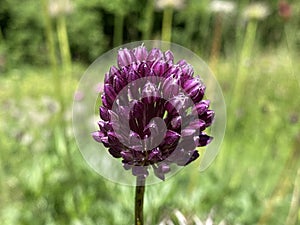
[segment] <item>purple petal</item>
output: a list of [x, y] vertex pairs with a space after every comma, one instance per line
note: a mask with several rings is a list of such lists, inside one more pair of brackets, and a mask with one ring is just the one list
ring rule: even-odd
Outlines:
[[141, 62], [141, 61], [145, 61], [147, 59], [148, 53], [147, 49], [142, 45], [143, 46], [139, 46], [133, 49], [134, 54], [137, 60]]
[[[140, 134], [135, 133], [134, 131], [130, 131], [129, 137], [129, 141], [130, 147], [135, 146], [139, 146], [137, 145], [141, 146], [141, 139], [139, 135]], [[136, 147], [135, 150], [137, 150]]]
[[201, 134], [201, 136], [200, 134], [197, 140], [197, 147], [202, 147], [208, 145], [213, 139], [214, 138], [205, 134]]
[[125, 67], [133, 63], [134, 62], [136, 62], [136, 58], [132, 51], [127, 49], [127, 48], [123, 49], [120, 49], [118, 53], [118, 64], [119, 68]]
[[148, 160], [155, 163], [156, 162], [157, 162], [162, 160], [162, 155], [161, 151], [157, 148], [155, 148], [155, 149], [151, 151], [148, 157]]
[[181, 67], [182, 71], [182, 72], [184, 75], [185, 76], [189, 77], [193, 77], [194, 72], [193, 67], [189, 64], [187, 64]]
[[183, 60], [179, 60], [177, 63], [177, 65], [181, 66], [179, 67], [183, 67], [189, 64], [185, 61], [187, 60], [181, 59]]
[[147, 166], [134, 166], [132, 169], [132, 174], [135, 176], [140, 176], [145, 178], [149, 175], [148, 168]]
[[107, 133], [109, 145], [110, 144], [114, 146], [119, 145], [120, 143], [118, 135], [114, 132], [110, 131], [108, 132]]
[[173, 63], [174, 57], [173, 53], [171, 52], [173, 51], [168, 50], [164, 53], [165, 57], [165, 60], [168, 62]]
[[121, 158], [122, 157], [120, 149], [116, 148], [109, 148], [109, 152], [113, 157], [117, 158]]
[[129, 163], [127, 162], [132, 162], [134, 159], [133, 154], [129, 151], [121, 151], [121, 155], [124, 160], [124, 162]]
[[168, 101], [169, 104], [166, 104], [166, 109], [172, 114], [179, 113], [186, 109], [190, 106], [191, 106], [191, 102], [189, 98], [183, 94], [178, 94], [180, 95], [175, 96]]
[[197, 150], [195, 150], [192, 154], [191, 156], [185, 164], [186, 165], [187, 165], [198, 158], [199, 156], [199, 154]]
[[206, 122], [200, 119], [195, 119], [194, 121], [190, 122], [188, 126], [184, 129], [191, 129], [197, 131], [201, 131], [205, 129], [206, 127]]
[[100, 131], [96, 131], [92, 133], [92, 137], [93, 137], [95, 141], [100, 142], [102, 142], [101, 138], [105, 137], [104, 136], [104, 133]]
[[165, 180], [165, 174], [169, 172], [170, 172], [170, 168], [168, 164], [164, 163], [162, 163], [157, 167], [153, 166], [154, 172], [156, 176], [162, 180]]
[[173, 97], [179, 94], [180, 86], [178, 84], [178, 79], [175, 78], [171, 76], [164, 80], [163, 84], [162, 85], [163, 98], [168, 99]]
[[109, 116], [108, 109], [106, 107], [100, 106], [99, 110], [101, 119], [105, 120], [103, 121], [107, 121], [111, 118]]
[[180, 134], [179, 134], [174, 131], [170, 130], [169, 129], [166, 133], [164, 140], [161, 146], [164, 147], [172, 146], [177, 143], [180, 138]]
[[153, 102], [159, 97], [160, 97], [159, 93], [156, 86], [152, 83], [151, 82], [147, 82], [143, 88], [142, 91], [142, 101], [145, 103], [149, 104]]
[[210, 101], [208, 100], [203, 100], [201, 101], [195, 105], [195, 108], [194, 108], [197, 112], [197, 114], [201, 115], [208, 110], [210, 103]]
[[174, 129], [176, 129], [180, 128], [181, 124], [181, 119], [182, 121], [181, 116], [176, 116], [176, 117], [172, 119], [170, 123], [171, 123], [171, 127]]
[[119, 73], [119, 69], [117, 67], [113, 66], [111, 68], [110, 66], [109, 74], [111, 77], [118, 73]]
[[157, 76], [163, 76], [165, 73], [169, 68], [168, 64], [164, 62], [163, 62], [160, 60], [156, 60], [152, 65], [152, 67], [151, 67], [156, 77]]
[[156, 48], [153, 48], [149, 53], [147, 59], [147, 61], [155, 61], [161, 59], [163, 59], [163, 53], [161, 52], [162, 51]]
[[201, 119], [203, 119], [205, 121], [206, 125], [206, 127], [210, 126], [212, 123], [214, 119], [215, 114], [214, 111], [210, 110], [207, 110], [202, 116], [201, 114]]

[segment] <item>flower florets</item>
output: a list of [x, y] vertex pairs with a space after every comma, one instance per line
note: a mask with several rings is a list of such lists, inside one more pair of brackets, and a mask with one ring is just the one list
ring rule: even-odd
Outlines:
[[110, 154], [116, 158], [121, 158], [124, 168], [132, 170], [133, 175], [146, 177], [149, 173], [149, 167], [153, 168], [155, 175], [161, 179], [165, 179], [165, 174], [169, 172], [171, 164], [185, 166], [199, 157], [197, 147], [205, 146], [211, 142], [212, 138], [203, 131], [211, 125], [214, 117], [214, 111], [209, 110], [209, 100], [203, 100], [205, 88], [199, 77], [194, 77], [193, 67], [184, 60], [174, 63], [173, 53], [169, 50], [165, 52], [155, 48], [149, 51], [143, 45], [132, 49], [119, 49], [117, 62], [118, 67], [112, 66], [105, 77], [102, 99], [103, 106], [99, 108], [101, 119], [98, 123], [100, 129], [93, 133], [93, 138], [107, 147]]

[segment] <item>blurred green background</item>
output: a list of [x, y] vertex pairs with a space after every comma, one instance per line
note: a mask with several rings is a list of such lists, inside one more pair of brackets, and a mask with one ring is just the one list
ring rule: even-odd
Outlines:
[[300, 224], [300, 124], [299, 119], [300, 97], [300, 2], [296, 0], [284, 1], [273, 0], [256, 2], [243, 0], [237, 2], [201, 0], [88, 0], [25, 0], [0, 0], [0, 174], [0, 220], [3, 225], [19, 224], [26, 225], [55, 224], [88, 225], [133, 224], [134, 188], [111, 183], [90, 169], [79, 152], [72, 133], [72, 102], [76, 85], [89, 64], [103, 53], [123, 43], [149, 39], [158, 39], [174, 42], [192, 50], [205, 60], [214, 72], [222, 88], [227, 106], [227, 129], [220, 153], [212, 165], [203, 173], [199, 172], [199, 162], [189, 166], [168, 181], [147, 187], [145, 199], [145, 224], [196, 224], [206, 224], [249, 225], [255, 224], [290, 225]]

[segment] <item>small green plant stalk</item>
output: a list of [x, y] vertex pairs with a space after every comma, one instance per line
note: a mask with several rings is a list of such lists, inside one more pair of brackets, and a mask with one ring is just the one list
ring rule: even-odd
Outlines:
[[123, 33], [124, 19], [124, 15], [120, 13], [119, 14], [115, 14], [114, 19], [114, 31], [113, 42], [114, 46], [118, 46], [122, 44], [123, 40]]
[[172, 27], [173, 9], [172, 7], [166, 7], [163, 12], [162, 30], [162, 40], [167, 42], [171, 42]]
[[215, 20], [214, 29], [212, 46], [211, 50], [210, 59], [210, 66], [213, 71], [216, 69], [216, 64], [217, 66], [220, 50], [221, 41], [222, 35], [222, 25], [223, 25], [222, 21], [223, 19], [222, 14], [218, 13], [216, 16]]
[[151, 39], [151, 35], [153, 24], [153, 19], [154, 5], [154, 1], [150, 0], [146, 2], [147, 3], [144, 15], [144, 21], [142, 29], [142, 39], [145, 40], [149, 40]]
[[251, 54], [254, 46], [257, 28], [257, 20], [253, 19], [250, 19], [246, 27], [246, 31], [242, 48], [240, 55], [239, 66], [238, 64], [237, 72], [236, 81], [234, 89], [234, 95], [232, 95], [237, 97], [234, 98], [238, 98], [237, 96], [242, 96], [241, 93], [243, 86], [244, 83], [246, 79], [247, 71], [247, 64], [251, 58]]
[[68, 38], [66, 22], [66, 18], [64, 14], [61, 14], [57, 19], [57, 33], [59, 44], [60, 51], [62, 63], [64, 71], [68, 74], [71, 72], [71, 59], [70, 48]]
[[[43, 6], [45, 25], [45, 34], [47, 43], [48, 55], [49, 60], [51, 67], [53, 79], [55, 88], [54, 89], [54, 93], [60, 104], [60, 106], [64, 106], [61, 84], [62, 84], [60, 75], [58, 72], [58, 62], [56, 54], [56, 47], [54, 38], [55, 32], [54, 32], [52, 20], [48, 9], [48, 2], [49, 1], [45, 0], [43, 2]], [[63, 111], [61, 108], [58, 120], [62, 117]]]
[[136, 185], [135, 202], [135, 225], [142, 225], [144, 224], [143, 219], [143, 204], [144, 200], [145, 184], [145, 178], [141, 176], [138, 176], [136, 179]]

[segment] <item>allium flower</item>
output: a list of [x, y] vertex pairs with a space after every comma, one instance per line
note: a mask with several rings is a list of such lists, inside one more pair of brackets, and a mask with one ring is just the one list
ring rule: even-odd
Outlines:
[[93, 138], [107, 147], [110, 154], [116, 158], [121, 158], [125, 169], [131, 169], [134, 176], [147, 177], [151, 166], [156, 176], [163, 180], [165, 179], [165, 174], [169, 172], [171, 163], [180, 166], [185, 166], [199, 157], [197, 147], [206, 146], [213, 139], [203, 131], [211, 125], [214, 117], [214, 111], [208, 109], [210, 104], [209, 100], [203, 100], [205, 88], [199, 77], [193, 77], [193, 67], [184, 60], [174, 63], [173, 53], [169, 50], [164, 52], [156, 48], [149, 51], [142, 45], [131, 50], [126, 48], [119, 50], [117, 63], [118, 67], [112, 66], [105, 76], [104, 89], [102, 100], [103, 105], [99, 109], [101, 119], [98, 123], [100, 130], [93, 133]]

